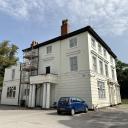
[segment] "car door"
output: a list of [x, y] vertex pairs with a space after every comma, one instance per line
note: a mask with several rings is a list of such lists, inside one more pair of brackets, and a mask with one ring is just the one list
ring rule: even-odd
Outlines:
[[76, 112], [80, 111], [80, 102], [76, 99], [78, 98], [73, 97], [72, 100], [72, 108], [75, 109], [75, 113]]
[[71, 98], [71, 101], [72, 109], [75, 109], [76, 112], [77, 110], [76, 98], [72, 97], [74, 98]]
[[85, 107], [84, 103], [82, 102], [84, 101], [79, 98], [77, 98], [77, 102], [78, 110], [80, 111], [84, 111]]

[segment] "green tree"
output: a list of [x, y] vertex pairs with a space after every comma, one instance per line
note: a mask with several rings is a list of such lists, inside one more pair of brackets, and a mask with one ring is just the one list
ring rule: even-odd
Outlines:
[[128, 98], [128, 64], [122, 62], [118, 60], [117, 60], [116, 64], [117, 74], [117, 78], [120, 85], [121, 97], [125, 99], [126, 98]]
[[1, 42], [0, 43], [0, 86], [4, 85], [3, 84], [3, 81], [5, 69], [6, 68], [12, 65], [16, 64], [16, 63], [18, 60], [17, 55], [16, 57], [18, 48], [17, 46], [13, 44], [9, 44], [9, 41], [3, 41]]

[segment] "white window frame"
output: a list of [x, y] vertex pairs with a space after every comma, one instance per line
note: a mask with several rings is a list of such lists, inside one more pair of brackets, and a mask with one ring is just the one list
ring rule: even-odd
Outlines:
[[105, 63], [105, 74], [107, 78], [109, 75], [108, 68], [108, 64]]
[[[97, 57], [93, 55], [92, 56], [92, 67], [93, 71], [97, 72]], [[95, 58], [95, 62], [94, 60]]]
[[[78, 71], [78, 57], [77, 56], [74, 56], [70, 57], [70, 71]], [[75, 59], [77, 60], [74, 60]]]
[[78, 46], [78, 44], [77, 37], [75, 37], [70, 39], [69, 40], [69, 48], [74, 48]]
[[101, 75], [104, 75], [103, 62], [102, 60], [99, 60], [99, 71]]
[[12, 69], [12, 80], [16, 79], [15, 78], [15, 69]]
[[110, 54], [110, 61], [113, 65], [113, 58]]
[[47, 54], [51, 54], [52, 52], [52, 46], [51, 45], [46, 47], [46, 52]]
[[104, 54], [104, 57], [107, 57], [107, 50], [105, 49], [103, 50]]
[[98, 93], [99, 99], [103, 99], [106, 98], [106, 91], [105, 86], [105, 82], [98, 80], [97, 83], [98, 89]]
[[102, 53], [102, 45], [98, 43], [98, 51], [101, 55]]
[[7, 98], [15, 98], [16, 94], [16, 86], [10, 86], [12, 87], [8, 87], [7, 90]]
[[112, 67], [111, 67], [112, 79], [115, 80], [115, 69]]
[[96, 42], [94, 38], [92, 36], [91, 39], [91, 46], [94, 48], [96, 48]]

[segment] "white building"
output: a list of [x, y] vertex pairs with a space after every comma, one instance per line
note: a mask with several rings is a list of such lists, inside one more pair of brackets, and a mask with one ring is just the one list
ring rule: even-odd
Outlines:
[[18, 63], [18, 64], [5, 69], [5, 74], [2, 91], [1, 102], [1, 104], [18, 105], [19, 90], [20, 84], [20, 63]]
[[[19, 63], [17, 64], [5, 69], [5, 71], [3, 85], [1, 99], [1, 104], [8, 105], [20, 105], [23, 100], [26, 101], [26, 100], [28, 96], [29, 91], [27, 87], [28, 87], [27, 84], [21, 84], [21, 75], [22, 77], [21, 66], [23, 64]], [[26, 104], [28, 104], [27, 101]]]
[[[61, 28], [61, 36], [60, 36], [39, 44], [37, 42], [33, 41], [30, 47], [23, 50], [24, 54], [24, 63], [21, 68], [21, 87], [25, 86], [25, 88], [29, 89], [29, 95], [25, 98], [28, 107], [34, 107], [39, 106], [43, 108], [48, 108], [52, 106], [54, 102], [58, 101], [59, 98], [63, 96], [76, 96], [84, 99], [88, 103], [90, 108], [94, 108], [96, 106], [101, 107], [113, 105], [121, 103], [120, 94], [120, 87], [117, 80], [116, 70], [115, 63], [116, 56], [108, 46], [90, 26], [88, 26], [70, 33], [68, 31], [68, 24], [67, 20], [63, 20]], [[24, 91], [20, 90], [20, 100], [24, 99], [24, 96], [21, 95]]]

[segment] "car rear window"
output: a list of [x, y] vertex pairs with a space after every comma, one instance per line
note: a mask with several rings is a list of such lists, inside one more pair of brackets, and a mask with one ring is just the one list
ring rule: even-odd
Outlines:
[[59, 101], [62, 102], [67, 102], [65, 103], [69, 102], [69, 98], [67, 97], [62, 97], [62, 99], [61, 97]]

